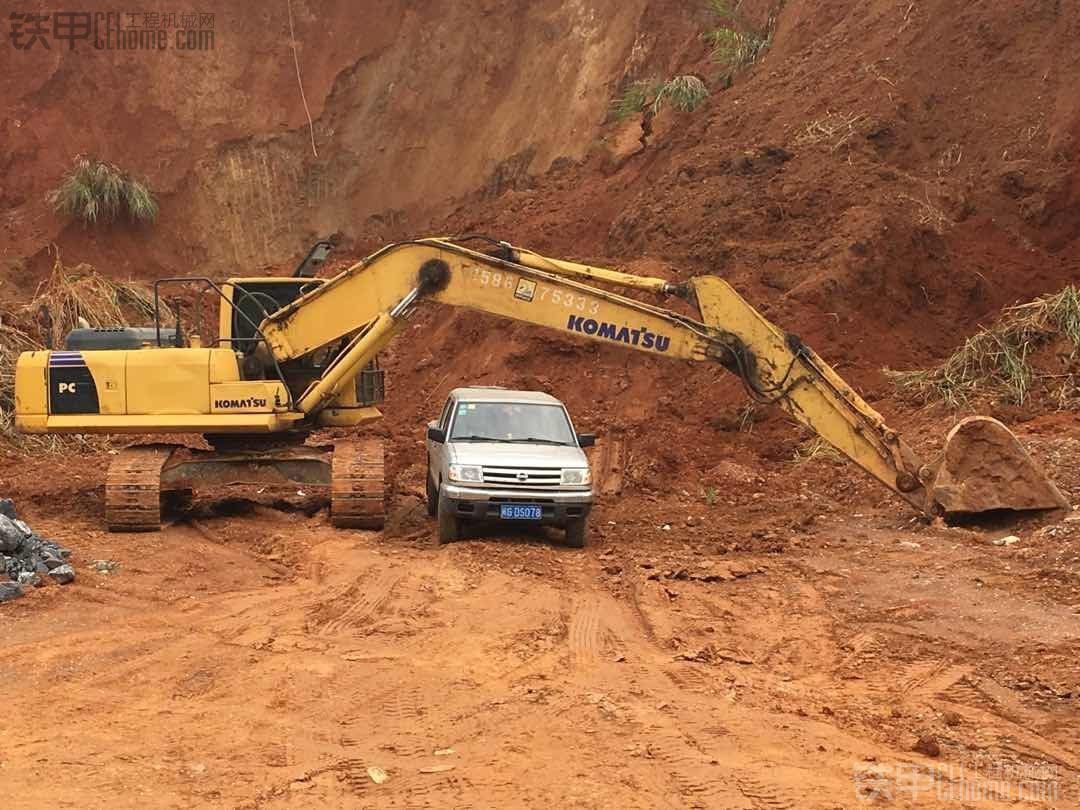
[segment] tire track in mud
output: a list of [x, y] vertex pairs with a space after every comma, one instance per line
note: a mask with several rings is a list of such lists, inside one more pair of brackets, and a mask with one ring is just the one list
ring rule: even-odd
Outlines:
[[741, 794], [752, 803], [753, 810], [793, 810], [800, 805], [780, 788], [766, 784], [748, 776], [742, 775], [735, 778], [736, 783]]
[[[1027, 708], [1005, 688], [993, 683], [991, 687], [967, 672], [963, 677], [932, 695], [933, 700], [943, 708], [948, 708], [994, 730], [999, 738], [998, 747], [1023, 759], [1049, 761], [1080, 774], [1080, 752], [1053, 740], [1033, 729], [1046, 725], [1049, 718], [1041, 712]], [[1080, 742], [1080, 733], [1075, 741]]]
[[[423, 705], [421, 689], [417, 686], [402, 685], [398, 688], [384, 690], [372, 696], [355, 695], [353, 701], [369, 710], [364, 716], [342, 720], [341, 747], [347, 751], [365, 751], [365, 757], [348, 756], [332, 766], [341, 783], [355, 796], [386, 806], [413, 808], [432, 808], [476, 806], [476, 802], [463, 802], [457, 771], [427, 774], [419, 772], [422, 765], [430, 765], [437, 742], [427, 708]], [[370, 766], [382, 767], [391, 777], [386, 786], [374, 784], [368, 772]]]
[[[661, 775], [681, 796], [679, 807], [733, 810], [791, 810], [803, 805], [781, 787], [761, 778], [759, 772], [752, 777], [745, 776], [745, 768], [735, 772], [722, 750], [731, 750], [731, 731], [718, 721], [730, 707], [722, 679], [724, 669], [694, 662], [672, 662], [672, 650], [662, 644], [642, 602], [640, 592], [634, 587], [625, 608], [633, 617], [641, 662], [631, 666], [645, 700], [660, 699], [655, 706], [638, 705], [640, 731], [634, 736], [645, 746], [645, 756], [663, 764]], [[665, 698], [675, 697], [670, 705]]]
[[[112, 688], [126, 688], [137, 675], [156, 670], [155, 663], [159, 660], [171, 660], [177, 651], [192, 645], [192, 636], [178, 632], [151, 636], [143, 636], [138, 643], [126, 645], [107, 655], [90, 659], [87, 666], [79, 671], [65, 674], [64, 679], [67, 683], [86, 682], [93, 688], [108, 691]], [[93, 643], [93, 639], [83, 640]]]
[[906, 701], [917, 701], [929, 699], [952, 686], [969, 675], [972, 669], [970, 666], [954, 665], [938, 662], [929, 662], [908, 669], [907, 677], [900, 684], [901, 692]]
[[662, 669], [663, 673], [676, 687], [704, 694], [711, 694], [715, 692], [717, 684], [717, 679], [710, 676], [698, 666], [688, 663], [680, 667], [669, 666]]
[[600, 599], [592, 594], [575, 600], [568, 624], [567, 639], [571, 669], [578, 671], [592, 670], [599, 661], [601, 641]]
[[336, 596], [321, 602], [309, 612], [309, 632], [322, 636], [333, 635], [358, 628], [382, 611], [386, 604], [394, 595], [395, 590], [406, 574], [399, 569], [391, 569], [378, 574], [369, 584], [366, 577], [362, 577]]
[[670, 777], [681, 795], [703, 800], [715, 797], [726, 791], [727, 787], [719, 777], [712, 779], [700, 772], [710, 766], [697, 748], [687, 743], [685, 737], [672, 730], [661, 726], [653, 725], [644, 730], [643, 737], [648, 755], [664, 763]]
[[417, 686], [403, 685], [399, 688], [389, 689], [369, 698], [362, 695], [353, 695], [353, 702], [370, 710], [364, 717], [344, 719], [339, 722], [349, 732], [341, 737], [341, 746], [351, 748], [370, 746], [379, 740], [393, 740], [393, 742], [374, 746], [397, 756], [410, 757], [428, 753], [429, 744], [424, 731], [428, 725], [423, 722], [425, 714], [422, 704], [420, 690]]
[[1042, 713], [1027, 709], [1005, 688], [985, 685], [969, 665], [954, 665], [944, 661], [923, 659], [886, 669], [865, 684], [865, 690], [871, 699], [879, 702], [897, 699], [906, 704], [937, 704], [940, 709], [950, 709], [994, 731], [999, 740], [998, 747], [1003, 751], [1027, 759], [1045, 759], [1080, 773], [1080, 757], [1072, 754], [1065, 747], [1032, 729], [1041, 725]]
[[906, 702], [926, 700], [960, 680], [970, 671], [970, 667], [954, 666], [945, 661], [924, 658], [891, 665], [879, 666], [873, 671], [867, 672], [885, 649], [885, 645], [875, 639], [853, 654], [849, 655], [841, 665], [840, 672], [854, 670], [862, 676], [862, 691], [875, 702], [890, 702], [896, 700]]
[[[645, 710], [642, 725], [634, 737], [644, 746], [644, 756], [663, 764], [661, 776], [676, 789], [683, 802], [680, 806], [690, 808], [736, 810], [794, 810], [803, 804], [783, 788], [754, 776], [747, 776], [745, 767], [734, 771], [722, 749], [729, 748], [731, 737], [727, 729], [712, 724], [698, 728], [694, 725], [699, 718], [704, 725], [711, 719], [720, 699], [713, 697], [705, 702], [681, 707], [675, 715], [669, 716], [659, 708]], [[678, 677], [686, 673], [664, 670], [664, 675], [677, 686], [684, 688], [685, 681]], [[694, 675], [685, 680], [699, 682]], [[694, 694], [699, 694], [699, 690], [691, 688]]]

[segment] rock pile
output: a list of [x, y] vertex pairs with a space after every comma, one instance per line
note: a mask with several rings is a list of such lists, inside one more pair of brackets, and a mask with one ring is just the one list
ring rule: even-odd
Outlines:
[[76, 578], [74, 568], [68, 561], [71, 551], [52, 541], [40, 537], [26, 524], [18, 519], [12, 500], [0, 498], [0, 603], [24, 595], [26, 586], [42, 586], [46, 576], [61, 584], [68, 584]]

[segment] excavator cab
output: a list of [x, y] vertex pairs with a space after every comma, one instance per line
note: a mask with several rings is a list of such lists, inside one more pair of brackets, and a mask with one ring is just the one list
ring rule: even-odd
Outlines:
[[[233, 278], [221, 286], [224, 295], [219, 316], [219, 345], [229, 345], [245, 359], [241, 363], [245, 379], [270, 379], [276, 376], [275, 371], [259, 359], [264, 356], [256, 350], [263, 341], [257, 326], [271, 314], [291, 304], [324, 284], [326, 279], [302, 276], [284, 277]], [[298, 396], [315, 380], [320, 379], [341, 347], [336, 343], [321, 350], [279, 365], [280, 374], [289, 390]], [[376, 406], [385, 399], [385, 373], [379, 366], [377, 355], [356, 375], [355, 391], [345, 393], [348, 403], [364, 407]], [[305, 267], [310, 263], [306, 260], [300, 267]]]

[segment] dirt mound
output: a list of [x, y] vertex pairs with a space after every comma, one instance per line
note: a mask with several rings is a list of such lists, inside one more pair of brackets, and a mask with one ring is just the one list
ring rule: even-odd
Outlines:
[[901, 390], [910, 392], [926, 402], [940, 401], [952, 407], [987, 402], [1023, 406], [1034, 398], [1038, 405], [1064, 410], [1080, 396], [1076, 380], [1080, 375], [1080, 287], [1068, 286], [1060, 292], [1009, 308], [997, 322], [974, 335], [942, 363], [931, 369], [889, 373]]

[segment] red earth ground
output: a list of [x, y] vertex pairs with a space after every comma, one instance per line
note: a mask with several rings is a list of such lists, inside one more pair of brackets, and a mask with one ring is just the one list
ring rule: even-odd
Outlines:
[[[79, 580], [0, 607], [7, 652], [1, 665], [9, 728], [0, 757], [10, 806], [748, 807], [955, 806], [1080, 806], [1080, 525], [1072, 514], [967, 529], [925, 524], [877, 485], [828, 457], [793, 463], [807, 437], [777, 411], [747, 411], [739, 385], [721, 372], [578, 343], [473, 314], [425, 308], [385, 357], [392, 519], [384, 534], [336, 532], [317, 514], [215, 502], [178, 515], [160, 535], [108, 535], [99, 528], [106, 451], [55, 456], [3, 450], [0, 486], [37, 530], [74, 548]], [[675, 279], [720, 273], [773, 320], [804, 337], [929, 458], [957, 415], [900, 399], [880, 371], [935, 362], [1005, 306], [1080, 280], [1078, 3], [1050, 0], [1028, 4], [788, 0], [765, 58], [721, 92], [701, 34], [716, 22], [693, 2], [384, 3], [293, 3], [297, 41], [319, 157], [313, 156], [289, 47], [287, 8], [222, 2], [212, 54], [23, 53], [1, 48], [0, 293], [6, 306], [26, 299], [50, 263], [49, 244], [118, 278], [287, 271], [311, 238], [337, 231], [344, 247], [335, 268], [393, 238], [482, 231], [548, 253]], [[588, 550], [576, 553], [543, 536], [495, 536], [436, 549], [422, 505], [422, 431], [449, 389], [464, 382], [542, 388], [566, 400], [581, 430], [596, 430], [603, 493]], [[162, 199], [155, 227], [89, 230], [54, 218], [41, 201], [77, 152], [93, 153], [147, 177]], [[1080, 419], [1039, 400], [1021, 408], [995, 407], [1076, 504], [1080, 497]], [[633, 78], [699, 73], [714, 91], [695, 114], [663, 110], [645, 135], [641, 121], [605, 122], [607, 103]], [[744, 3], [748, 18], [765, 20], [766, 3]], [[94, 559], [118, 561], [115, 573], [96, 573]]]

